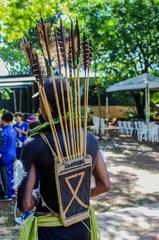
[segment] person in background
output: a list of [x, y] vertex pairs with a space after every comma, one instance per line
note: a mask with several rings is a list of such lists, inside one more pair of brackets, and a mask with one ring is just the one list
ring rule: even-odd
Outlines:
[[28, 123], [23, 121], [23, 114], [20, 112], [19, 112], [15, 113], [15, 115], [16, 124], [13, 125], [13, 126], [17, 134], [17, 146], [16, 151], [17, 155], [17, 159], [20, 159], [21, 150], [24, 142], [26, 140], [29, 128], [29, 127]]
[[31, 115], [25, 120], [28, 122], [29, 126], [29, 130], [31, 130], [36, 127], [40, 125], [40, 123], [35, 116]]
[[[2, 145], [2, 126], [0, 121], [0, 149]], [[2, 196], [4, 192], [3, 191], [2, 182], [0, 178], [0, 196]]]
[[23, 113], [23, 121], [26, 122], [27, 122], [27, 118], [33, 114], [30, 113]]
[[[22, 151], [21, 157], [21, 161], [27, 174], [23, 179], [18, 189], [17, 205], [20, 211], [30, 211], [36, 206], [36, 212], [34, 217], [35, 221], [29, 218], [25, 225], [20, 237], [21, 240], [26, 239], [26, 240], [35, 239], [36, 235], [39, 240], [51, 240], [55, 239], [62, 240], [91, 240], [90, 231], [90, 222], [89, 218], [67, 227], [62, 225], [58, 216], [59, 212], [59, 204], [57, 194], [57, 189], [55, 181], [54, 161], [55, 161], [48, 146], [41, 137], [40, 133], [45, 133], [51, 147], [55, 150], [55, 146], [50, 127], [51, 126], [43, 124], [35, 136], [25, 141]], [[91, 190], [91, 195], [92, 197], [108, 191], [110, 187], [109, 175], [96, 139], [92, 134], [88, 132], [87, 137], [87, 154], [92, 155], [92, 173], [94, 176], [96, 185]], [[53, 87], [51, 78], [45, 81], [44, 86], [47, 98], [50, 105], [53, 109], [54, 116], [57, 118], [58, 112], [56, 105], [54, 92], [52, 88]], [[62, 147], [63, 154], [65, 155], [64, 144], [60, 126], [57, 122], [56, 128], [59, 141]], [[59, 102], [63, 101], [60, 94], [60, 77], [55, 76], [56, 85], [58, 94]], [[37, 180], [37, 172], [39, 175], [39, 185], [41, 200], [39, 200], [35, 190], [35, 184]], [[43, 103], [40, 98], [40, 107], [43, 118], [47, 120], [47, 117]], [[43, 217], [46, 226], [38, 226], [38, 217]], [[50, 225], [47, 216], [52, 216], [54, 219]], [[63, 80], [64, 96], [66, 96], [66, 84]], [[33, 232], [34, 236], [31, 236]]]
[[0, 170], [2, 185], [3, 189], [1, 189], [1, 194], [0, 199], [3, 200], [12, 200], [13, 194], [14, 196], [13, 185], [13, 165], [16, 158], [16, 133], [11, 124], [12, 124], [13, 118], [13, 114], [9, 112], [3, 115], [1, 119], [2, 131], [1, 141], [0, 154]]

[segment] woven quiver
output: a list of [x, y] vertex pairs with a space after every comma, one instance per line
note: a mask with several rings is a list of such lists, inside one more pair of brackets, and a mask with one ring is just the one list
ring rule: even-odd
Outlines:
[[68, 226], [81, 221], [89, 217], [89, 209], [90, 193], [90, 189], [92, 169], [92, 159], [90, 155], [86, 155], [86, 157], [82, 157], [77, 159], [71, 160], [67, 160], [62, 163], [59, 163], [58, 159], [45, 134], [41, 133], [42, 138], [49, 147], [54, 157], [54, 161], [55, 175], [57, 192], [60, 214], [60, 219], [64, 226]]
[[67, 161], [63, 164], [56, 163], [55, 166], [55, 174], [57, 190], [58, 198], [59, 202], [60, 212], [61, 221], [63, 222], [64, 226], [68, 226], [78, 222], [85, 219], [89, 217], [89, 207], [90, 191], [90, 187], [91, 171], [92, 161], [91, 156], [88, 155], [84, 158], [85, 157], [81, 158], [75, 160]]

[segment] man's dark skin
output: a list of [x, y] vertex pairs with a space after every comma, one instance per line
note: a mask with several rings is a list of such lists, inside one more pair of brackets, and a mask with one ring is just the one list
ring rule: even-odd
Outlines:
[[[95, 179], [95, 187], [91, 189], [91, 197], [93, 197], [103, 193], [109, 191], [110, 187], [110, 181], [109, 176], [106, 165], [104, 161], [103, 157], [100, 150], [98, 150], [98, 152], [96, 156], [96, 164], [93, 173], [93, 175]], [[31, 168], [27, 182], [25, 191], [25, 195], [22, 201], [22, 208], [21, 210], [25, 211], [29, 211], [33, 209], [35, 207], [35, 203], [36, 203], [35, 199], [32, 195], [32, 191], [33, 191], [36, 179], [36, 170], [34, 164], [32, 164]], [[43, 118], [46, 119], [46, 115], [41, 100], [40, 102], [40, 107]]]

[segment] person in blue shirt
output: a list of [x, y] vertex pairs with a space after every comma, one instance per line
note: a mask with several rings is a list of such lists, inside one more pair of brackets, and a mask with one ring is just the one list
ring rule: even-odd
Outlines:
[[28, 123], [23, 121], [23, 116], [21, 112], [17, 112], [16, 114], [15, 112], [15, 119], [17, 123], [13, 125], [14, 128], [17, 134], [17, 146], [16, 150], [17, 154], [17, 159], [20, 159], [21, 150], [24, 142], [26, 140], [29, 128], [29, 127]]
[[11, 200], [14, 193], [13, 188], [13, 165], [16, 158], [16, 133], [11, 124], [13, 119], [13, 114], [9, 112], [3, 115], [1, 119], [2, 131], [1, 139], [0, 156], [0, 172], [3, 189], [3, 193], [1, 192], [0, 200]]
[[[2, 144], [2, 130], [1, 121], [0, 123], [0, 149], [2, 145], [1, 142]], [[0, 196], [3, 195], [4, 191], [3, 193], [3, 189], [1, 181], [0, 182]]]

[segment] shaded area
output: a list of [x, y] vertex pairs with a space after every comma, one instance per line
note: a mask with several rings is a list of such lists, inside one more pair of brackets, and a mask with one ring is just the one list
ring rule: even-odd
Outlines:
[[[112, 186], [110, 192], [92, 199], [92, 204], [96, 211], [102, 238], [101, 240], [155, 240], [159, 239], [159, 149], [158, 144], [145, 144], [137, 142], [135, 138], [123, 137], [118, 137], [117, 133], [112, 131], [111, 134], [111, 138], [107, 140], [106, 139], [99, 142], [100, 147], [106, 159], [106, 160], [110, 174]], [[11, 240], [19, 239], [17, 237], [20, 227], [14, 223], [13, 212], [13, 204], [0, 202], [0, 224], [1, 228], [0, 235], [0, 239]]]
[[142, 144], [136, 141], [136, 139], [125, 137], [117, 137], [117, 134], [111, 133], [111, 139], [104, 141], [100, 141], [100, 145], [102, 150], [106, 156], [106, 160], [110, 174], [112, 186], [110, 192], [97, 197], [93, 200], [93, 204], [96, 210], [101, 231], [102, 240], [108, 239], [127, 240], [155, 240], [159, 239], [159, 180], [159, 149], [158, 144]]
[[19, 238], [17, 237], [19, 232], [20, 226], [17, 225], [14, 221], [14, 213], [13, 215], [14, 209], [14, 201], [10, 202], [0, 202], [0, 239], [7, 240], [14, 240]]

